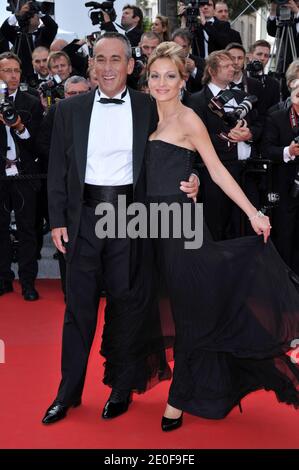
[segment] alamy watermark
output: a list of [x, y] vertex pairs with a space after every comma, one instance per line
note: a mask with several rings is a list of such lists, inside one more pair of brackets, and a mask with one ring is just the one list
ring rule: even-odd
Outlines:
[[146, 205], [142, 203], [133, 203], [127, 206], [125, 195], [119, 195], [117, 205], [105, 202], [98, 204], [95, 210], [95, 214], [101, 217], [96, 224], [95, 231], [97, 237], [101, 239], [109, 238], [113, 239], [118, 238], [129, 238], [133, 239], [140, 238], [144, 239], [147, 238], [155, 239], [160, 238], [166, 239], [171, 238], [182, 238], [185, 240], [184, 245], [185, 249], [197, 249], [201, 247], [203, 242], [203, 205], [198, 203], [181, 203], [175, 202], [168, 204], [165, 202], [157, 203], [153, 202]]
[[5, 345], [4, 341], [0, 339], [0, 364], [5, 364]]

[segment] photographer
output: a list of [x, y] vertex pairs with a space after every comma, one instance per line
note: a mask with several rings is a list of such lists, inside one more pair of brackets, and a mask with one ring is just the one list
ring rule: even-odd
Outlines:
[[[296, 50], [296, 55], [298, 58], [299, 50], [299, 0], [290, 0], [284, 4], [278, 0], [277, 2], [271, 3], [269, 16], [267, 20], [267, 33], [271, 36], [280, 38], [283, 29], [285, 25], [291, 25], [291, 32], [293, 36]], [[281, 49], [280, 55], [277, 59], [277, 73], [285, 73], [287, 66], [297, 57], [293, 57], [289, 42], [285, 36]], [[286, 57], [286, 61], [284, 65], [284, 55]]]
[[[234, 123], [229, 124], [224, 117], [225, 113], [235, 109], [240, 106], [247, 94], [241, 90], [230, 90], [229, 85], [234, 75], [234, 64], [228, 51], [216, 51], [207, 56], [203, 79], [204, 88], [198, 93], [193, 94], [187, 103], [199, 116], [207, 127], [211, 140], [220, 159], [235, 179], [240, 182], [244, 160], [255, 155], [254, 143], [258, 140], [262, 131], [262, 125], [258, 118], [257, 112], [251, 111], [246, 115], [246, 119], [238, 120]], [[200, 172], [200, 177], [206, 222], [214, 239], [219, 240], [240, 236], [240, 227], [239, 212], [235, 214], [235, 207], [226, 195], [212, 181], [206, 169], [204, 167]], [[216, 113], [211, 106], [212, 99], [228, 90], [231, 98], [226, 103], [221, 113]]]
[[39, 87], [39, 91], [41, 96], [41, 102], [45, 110], [46, 109], [57, 101], [64, 98], [64, 84], [66, 80], [71, 76], [72, 70], [71, 62], [68, 56], [65, 52], [62, 51], [58, 52], [51, 52], [49, 55], [47, 64], [49, 72], [51, 76], [50, 81], [42, 82]]
[[192, 93], [200, 91], [202, 88], [202, 79], [205, 62], [201, 57], [191, 54], [191, 45], [192, 37], [189, 30], [180, 28], [175, 30], [172, 34], [172, 40], [178, 44], [183, 48], [186, 58], [186, 70], [188, 77], [186, 80], [186, 88], [188, 92]]
[[247, 74], [251, 77], [255, 79], [259, 80], [263, 87], [263, 91], [265, 106], [267, 110], [272, 106], [276, 105], [280, 100], [280, 85], [278, 81], [273, 77], [265, 73], [265, 67], [267, 66], [270, 56], [271, 45], [267, 41], [263, 40], [259, 40], [250, 46], [249, 51], [249, 57], [250, 61], [247, 65]]
[[22, 80], [26, 81], [33, 75], [32, 60], [32, 51], [37, 47], [43, 46], [44, 47], [49, 48], [57, 33], [58, 27], [57, 23], [52, 19], [50, 15], [40, 13], [39, 8], [33, 1], [29, 1], [23, 5], [19, 11], [9, 17], [1, 26], [1, 31], [6, 40], [13, 44], [15, 53], [20, 57], [23, 65], [22, 76]]
[[143, 33], [143, 14], [142, 10], [138, 7], [134, 5], [127, 5], [123, 7], [121, 21], [121, 30], [115, 26], [113, 22], [111, 22], [110, 15], [106, 12], [102, 10], [104, 21], [101, 26], [102, 31], [111, 32], [115, 31], [124, 32], [130, 43], [132, 47], [137, 47], [140, 41], [141, 37]]
[[265, 100], [264, 96], [265, 92], [261, 83], [256, 79], [247, 76], [244, 70], [246, 56], [246, 52], [244, 47], [237, 43], [230, 43], [225, 49], [230, 55], [233, 61], [234, 69], [234, 73], [233, 80], [230, 84], [230, 88], [244, 91], [250, 95], [255, 95], [258, 99], [256, 106], [259, 113], [261, 119], [266, 113], [266, 109]]
[[291, 95], [290, 107], [279, 110], [272, 113], [268, 116], [263, 141], [263, 153], [267, 158], [272, 159], [275, 164], [273, 168], [273, 189], [280, 194], [280, 203], [273, 213], [273, 240], [277, 249], [284, 260], [298, 275], [299, 269], [298, 257], [296, 260], [296, 251], [299, 247], [298, 240], [299, 218], [299, 160], [297, 161], [299, 154], [299, 120], [298, 116], [299, 112], [299, 78], [290, 83]]
[[[227, 46], [231, 42], [238, 42], [240, 35], [236, 36], [230, 26], [229, 21], [219, 21], [214, 15], [214, 0], [200, 0], [195, 2], [189, 1], [191, 2], [186, 1], [187, 5], [192, 4], [199, 5], [199, 8], [196, 6], [189, 7], [180, 3], [179, 14], [181, 17], [181, 28], [189, 28], [193, 35], [192, 46], [192, 53], [205, 59], [212, 51], [221, 50]], [[199, 11], [199, 17], [195, 14]]]
[[0, 150], [0, 175], [8, 179], [0, 182], [0, 296], [13, 290], [12, 281], [15, 275], [11, 269], [12, 257], [12, 250], [9, 231], [11, 213], [14, 209], [18, 234], [18, 253], [19, 277], [22, 288], [22, 294], [25, 300], [34, 301], [39, 297], [34, 285], [38, 270], [36, 255], [37, 250], [35, 225], [36, 219], [36, 209], [37, 193], [40, 188], [40, 180], [30, 179], [19, 180], [11, 177], [21, 175], [33, 175], [39, 173], [39, 168], [35, 151], [34, 143], [42, 117], [42, 111], [39, 100], [28, 93], [19, 91], [21, 72], [21, 61], [14, 53], [7, 52], [0, 55], [0, 79], [7, 85], [7, 97], [6, 102], [0, 109]]

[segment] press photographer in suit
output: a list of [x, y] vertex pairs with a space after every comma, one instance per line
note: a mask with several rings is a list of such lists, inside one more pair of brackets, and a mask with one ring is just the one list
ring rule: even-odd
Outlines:
[[298, 253], [299, 245], [298, 241], [299, 219], [299, 162], [298, 158], [299, 154], [299, 79], [295, 79], [289, 86], [291, 93], [291, 99], [288, 107], [271, 113], [267, 119], [263, 142], [263, 155], [267, 158], [272, 159], [274, 163], [273, 170], [273, 190], [279, 193], [280, 197], [279, 205], [273, 212], [273, 218], [272, 222], [273, 230], [273, 240], [277, 249], [284, 260], [298, 275], [299, 273], [299, 264]]
[[[12, 250], [9, 231], [11, 213], [14, 209], [18, 234], [18, 253], [19, 277], [22, 288], [22, 293], [25, 300], [34, 301], [39, 297], [34, 285], [38, 270], [36, 255], [37, 248], [35, 223], [37, 192], [40, 188], [40, 181], [35, 179], [15, 180], [0, 181], [0, 296], [13, 290], [12, 282], [15, 276], [11, 269], [12, 257]], [[30, 94], [19, 90], [21, 71], [21, 61], [14, 53], [7, 52], [0, 55], [0, 78], [7, 86], [9, 95], [7, 102], [15, 110], [8, 114], [14, 116], [11, 120], [4, 109], [0, 115], [0, 175], [10, 177], [21, 175], [33, 175], [39, 173], [39, 168], [34, 143], [42, 117], [42, 110], [39, 100]]]
[[[207, 127], [211, 140], [220, 159], [235, 179], [240, 183], [240, 179], [244, 161], [256, 154], [254, 144], [260, 136], [262, 131], [262, 123], [258, 118], [258, 114], [256, 110], [248, 112], [244, 120], [238, 120], [237, 124], [233, 123], [228, 124], [225, 118], [221, 117], [223, 111], [228, 112], [240, 105], [246, 96], [245, 92], [241, 90], [229, 90], [234, 74], [234, 64], [228, 51], [215, 51], [208, 56], [203, 78], [204, 87], [200, 92], [192, 95], [187, 103], [199, 116]], [[213, 182], [209, 176], [207, 171], [204, 167], [200, 172], [201, 190], [204, 207], [204, 213], [207, 224], [214, 239], [219, 240], [240, 236], [239, 211], [234, 219], [232, 215], [234, 206], [229, 199]], [[224, 107], [220, 105], [220, 113], [216, 111], [210, 100], [220, 98], [226, 92], [226, 103]]]
[[43, 14], [38, 11], [39, 9], [35, 7], [34, 2], [29, 1], [23, 5], [19, 11], [9, 17], [1, 26], [1, 32], [6, 40], [13, 44], [15, 53], [19, 56], [22, 62], [22, 80], [25, 81], [31, 78], [34, 72], [32, 65], [32, 51], [36, 48], [41, 46], [49, 48], [57, 33], [58, 27], [57, 23], [53, 20], [49, 14]]

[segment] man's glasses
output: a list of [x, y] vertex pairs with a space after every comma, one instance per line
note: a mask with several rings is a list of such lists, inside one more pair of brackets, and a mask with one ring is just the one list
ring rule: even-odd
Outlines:
[[74, 95], [78, 95], [87, 93], [87, 91], [69, 91], [71, 92], [67, 92], [66, 91], [67, 95], [73, 96]]
[[0, 69], [0, 71], [4, 72], [5, 73], [14, 74], [12, 73], [19, 74], [21, 73], [21, 70], [19, 69]]

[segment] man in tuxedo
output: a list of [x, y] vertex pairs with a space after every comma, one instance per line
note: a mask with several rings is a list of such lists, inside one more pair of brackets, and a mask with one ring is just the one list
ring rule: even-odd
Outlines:
[[[220, 21], [228, 23], [227, 27], [230, 26], [229, 19], [229, 13], [228, 6], [224, 1], [220, 0], [221, 1], [216, 1], [215, 6], [214, 16]], [[241, 44], [242, 44], [242, 40], [239, 32], [233, 28], [229, 27], [229, 29], [228, 33], [230, 38], [230, 42], [235, 42]]]
[[[15, 275], [11, 269], [12, 257], [12, 250], [9, 229], [12, 209], [14, 210], [18, 234], [18, 255], [19, 275], [24, 301], [35, 301], [39, 297], [34, 285], [38, 269], [36, 254], [37, 248], [35, 222], [36, 218], [36, 211], [37, 193], [40, 187], [40, 180], [17, 180], [8, 179], [0, 182], [0, 296], [13, 290], [12, 281]], [[9, 101], [13, 102], [18, 116], [17, 120], [11, 123], [0, 114], [0, 175], [10, 177], [20, 175], [33, 175], [39, 173], [39, 169], [35, 150], [34, 143], [42, 117], [42, 110], [39, 100], [30, 94], [19, 90], [21, 71], [21, 61], [14, 53], [7, 52], [0, 55], [0, 79], [6, 82], [8, 89]]]
[[112, 22], [108, 13], [103, 11], [104, 22], [101, 27], [102, 31], [111, 32], [115, 31], [124, 32], [130, 43], [132, 47], [137, 47], [141, 39], [143, 32], [143, 12], [138, 6], [129, 4], [124, 6], [122, 10], [121, 25], [119, 26]]
[[258, 110], [261, 119], [266, 113], [265, 96], [267, 92], [263, 88], [262, 83], [255, 79], [247, 76], [244, 68], [246, 56], [246, 52], [244, 47], [240, 44], [236, 43], [231, 43], [224, 49], [228, 51], [233, 61], [234, 69], [234, 75], [233, 80], [230, 84], [230, 88], [243, 91], [249, 95], [255, 95], [258, 99], [256, 106]]
[[262, 145], [263, 155], [273, 161], [273, 190], [279, 193], [280, 197], [279, 205], [274, 209], [271, 223], [273, 227], [273, 241], [281, 256], [288, 265], [299, 275], [299, 265], [298, 254], [299, 246], [298, 241], [299, 219], [299, 197], [298, 184], [294, 182], [298, 179], [298, 169], [299, 144], [294, 140], [299, 134], [298, 118], [299, 112], [299, 79], [295, 79], [293, 84], [289, 106], [279, 110], [275, 111], [268, 115]]
[[[235, 68], [231, 57], [228, 51], [214, 51], [207, 59], [203, 79], [204, 87], [200, 92], [192, 95], [187, 103], [199, 116], [207, 127], [211, 140], [220, 159], [235, 179], [240, 182], [242, 169], [246, 160], [254, 154], [254, 144], [260, 136], [262, 131], [262, 124], [257, 118], [257, 113], [253, 111], [246, 115], [246, 120], [238, 121], [236, 125], [227, 124], [223, 118], [209, 107], [211, 100], [226, 91], [230, 90], [229, 86], [233, 79]], [[230, 200], [211, 179], [205, 167], [200, 172], [201, 190], [204, 207], [205, 220], [215, 241], [240, 236], [239, 216], [232, 218], [234, 205]], [[232, 107], [237, 107], [247, 94], [241, 90], [231, 90], [231, 97], [224, 107], [224, 111], [231, 111]]]
[[259, 80], [263, 87], [263, 91], [266, 110], [275, 105], [280, 101], [280, 84], [278, 80], [272, 77], [265, 73], [265, 69], [269, 61], [270, 55], [271, 47], [269, 42], [264, 40], [259, 40], [250, 46], [248, 55], [250, 60], [249, 65], [248, 63], [249, 69], [251, 61], [260, 61], [262, 69], [258, 72], [247, 72], [249, 76], [258, 80]]
[[186, 88], [188, 92], [192, 93], [200, 91], [202, 88], [202, 79], [205, 61], [201, 57], [193, 55], [191, 52], [191, 47], [192, 37], [189, 31], [185, 29], [180, 28], [175, 30], [172, 34], [172, 40], [178, 44], [182, 47], [185, 53], [186, 59], [186, 71], [188, 74], [188, 78], [186, 81]]
[[[200, 21], [196, 28], [192, 27], [192, 32], [193, 36], [192, 43], [192, 53], [205, 59], [211, 52], [225, 48], [230, 42], [234, 41], [238, 42], [241, 38], [233, 33], [228, 21], [219, 21], [214, 15], [214, 6], [215, 8], [214, 0], [208, 0], [208, 3], [200, 7]], [[181, 6], [179, 11], [181, 15], [181, 27], [183, 28], [188, 27], [188, 19], [186, 16], [186, 6]]]
[[37, 47], [41, 46], [49, 48], [57, 33], [58, 27], [57, 23], [47, 14], [44, 15], [35, 13], [28, 21], [28, 28], [19, 27], [18, 21], [22, 21], [22, 18], [26, 17], [30, 10], [30, 0], [21, 7], [19, 12], [10, 16], [1, 26], [1, 32], [6, 40], [13, 44], [15, 53], [19, 56], [22, 62], [22, 80], [26, 81], [33, 75], [32, 58], [32, 51]]
[[[58, 250], [66, 255], [67, 265], [67, 302], [63, 334], [62, 357], [62, 378], [56, 399], [46, 412], [43, 423], [49, 424], [64, 418], [69, 407], [80, 405], [89, 354], [95, 332], [101, 287], [104, 281], [107, 294], [105, 322], [101, 352], [106, 357], [104, 382], [113, 388], [102, 414], [103, 419], [114, 418], [127, 411], [131, 398], [131, 389], [140, 390], [139, 378], [148, 372], [142, 360], [142, 370], [138, 365], [140, 351], [137, 345], [139, 333], [146, 331], [150, 316], [148, 305], [152, 302], [151, 291], [152, 274], [147, 270], [143, 256], [136, 255], [136, 247], [129, 238], [98, 238], [95, 233], [95, 225], [101, 218], [95, 215], [95, 207], [101, 202], [112, 203], [117, 211], [117, 197], [125, 194], [127, 205], [134, 201], [145, 201], [144, 163], [143, 158], [148, 137], [156, 129], [157, 119], [154, 103], [148, 95], [126, 88], [127, 75], [133, 71], [134, 63], [131, 54], [131, 47], [126, 37], [118, 33], [108, 33], [101, 36], [94, 49], [95, 67], [99, 84], [98, 89], [85, 95], [62, 101], [57, 105], [50, 155], [48, 184], [49, 212], [53, 240]], [[184, 190], [191, 196], [197, 193], [198, 183], [194, 176], [190, 176], [190, 181], [184, 183]]]

